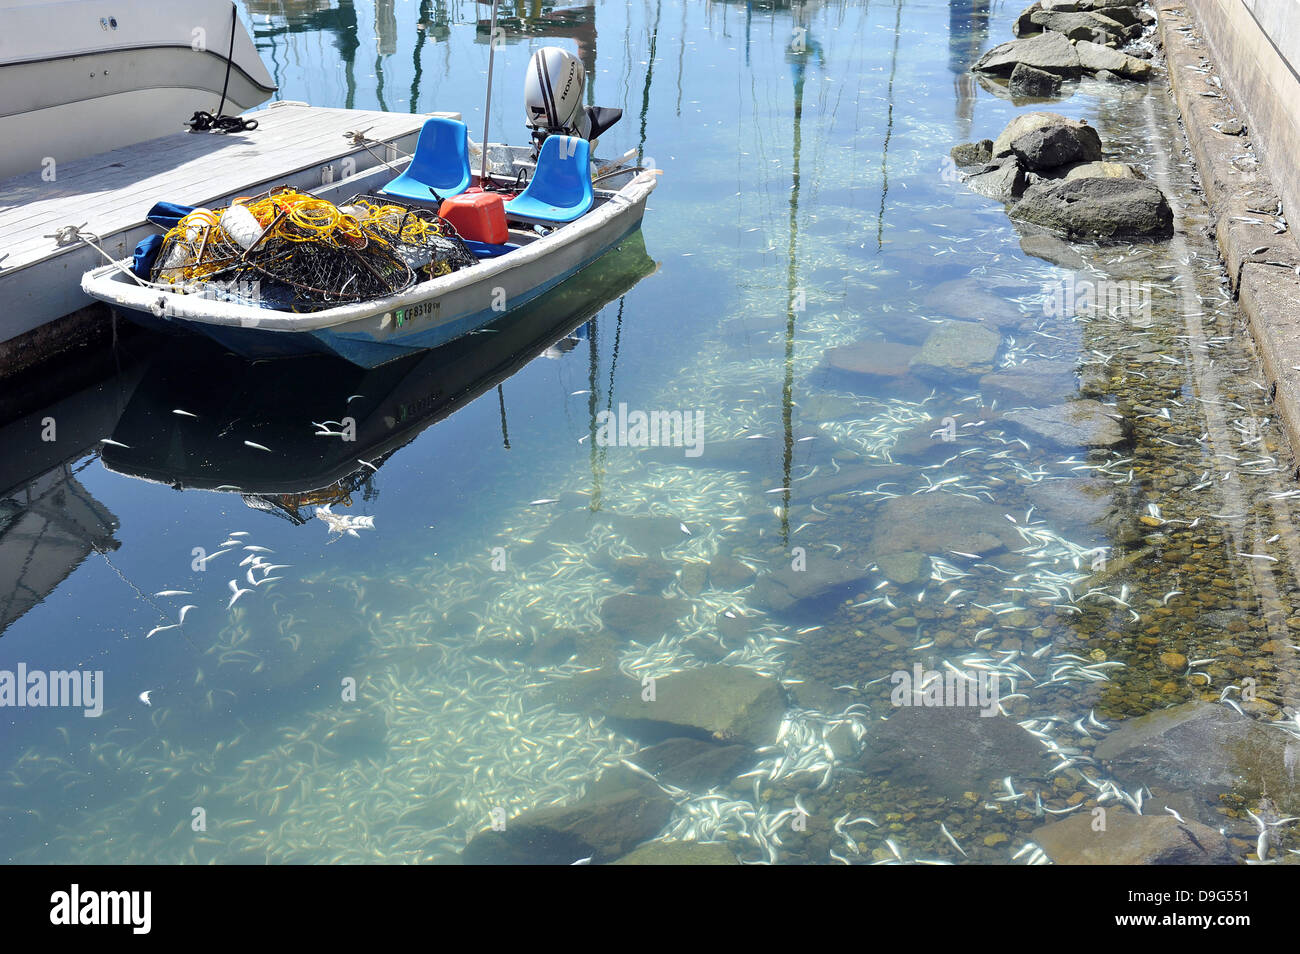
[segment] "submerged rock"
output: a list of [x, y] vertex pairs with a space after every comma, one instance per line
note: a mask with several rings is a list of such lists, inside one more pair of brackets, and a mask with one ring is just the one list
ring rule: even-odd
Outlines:
[[1195, 700], [1120, 723], [1098, 746], [1095, 753], [1122, 780], [1148, 784], [1181, 793], [1190, 793], [1204, 805], [1217, 804], [1219, 796], [1233, 791], [1251, 795], [1268, 794], [1285, 814], [1300, 814], [1300, 787], [1293, 773], [1300, 744], [1284, 732], [1268, 727], [1221, 704]]
[[617, 865], [739, 865], [739, 861], [730, 848], [719, 844], [704, 844], [696, 842], [652, 842], [611, 863]]
[[1044, 479], [1030, 485], [1025, 491], [1026, 497], [1038, 512], [1046, 516], [1056, 526], [1062, 526], [1072, 531], [1080, 529], [1098, 530], [1111, 516], [1113, 503], [1117, 488], [1107, 481], [1088, 478], [1067, 478], [1063, 479]]
[[871, 773], [887, 776], [893, 786], [923, 787], [950, 800], [960, 801], [965, 791], [983, 791], [991, 781], [1010, 775], [1018, 779], [1046, 776], [1051, 764], [1042, 745], [1020, 726], [1002, 715], [982, 716], [976, 706], [909, 706], [894, 708], [887, 721], [873, 723], [865, 748], [864, 768]]
[[1011, 211], [1012, 218], [1053, 229], [1073, 238], [1087, 238], [1108, 241], [1136, 238], [1167, 238], [1173, 235], [1173, 216], [1171, 207], [1160, 189], [1150, 181], [1112, 178], [1080, 178], [1039, 183], [1026, 189], [1022, 199]]
[[660, 638], [675, 621], [687, 611], [683, 602], [649, 594], [616, 594], [604, 600], [600, 610], [601, 620], [605, 627], [627, 637], [641, 641], [654, 641]]
[[979, 382], [980, 390], [986, 404], [998, 401], [999, 408], [1036, 407], [1058, 403], [1073, 394], [1077, 387], [1074, 362], [1034, 359], [1017, 366], [983, 376]]
[[974, 71], [1010, 74], [1018, 63], [1070, 77], [1078, 76], [1081, 71], [1080, 60], [1069, 40], [1060, 33], [1046, 32], [1026, 38], [1013, 40], [993, 48], [983, 55], [972, 68]]
[[901, 344], [872, 340], [827, 349], [825, 359], [830, 370], [852, 378], [854, 385], [877, 391], [895, 392], [906, 387], [911, 373], [911, 361], [918, 354], [919, 348]]
[[950, 385], [991, 372], [1002, 340], [998, 333], [973, 322], [947, 321], [940, 324], [930, 335], [911, 361], [911, 368], [918, 377]]
[[1059, 74], [1039, 69], [1024, 63], [1018, 63], [1011, 72], [1008, 83], [1008, 90], [1013, 97], [1040, 98], [1052, 97], [1059, 93], [1062, 85], [1062, 79]]
[[[1033, 326], [1033, 319], [1002, 296], [991, 291], [974, 278], [963, 278], [944, 282], [933, 287], [923, 298], [924, 306], [937, 316], [964, 321], [977, 322], [1009, 332], [1018, 332]], [[929, 327], [930, 333], [936, 329], [932, 323]], [[1016, 289], [1016, 294], [1023, 293]]]
[[1020, 237], [1020, 249], [1027, 254], [1042, 259], [1059, 266], [1085, 272], [1089, 267], [1088, 263], [1071, 244], [1048, 232], [1036, 232]]
[[738, 590], [751, 584], [756, 576], [755, 572], [747, 566], [734, 558], [720, 555], [714, 557], [708, 567], [710, 584], [716, 589], [730, 591]]
[[929, 580], [931, 572], [931, 562], [929, 556], [918, 551], [905, 551], [883, 554], [876, 557], [876, 562], [881, 573], [890, 581], [902, 587]]
[[638, 845], [659, 833], [671, 815], [673, 803], [656, 785], [620, 766], [606, 772], [582, 799], [569, 805], [531, 810], [509, 820], [502, 831], [481, 831], [466, 846], [462, 857], [466, 864], [522, 865], [567, 864], [589, 857], [596, 863], [611, 861], [628, 853]]
[[940, 555], [956, 550], [984, 556], [1022, 545], [1022, 539], [1003, 516], [1003, 510], [992, 504], [940, 492], [928, 494], [902, 496], [888, 499], [874, 512], [870, 527], [871, 535], [869, 551], [874, 555], [912, 551]]
[[610, 705], [606, 716], [630, 736], [647, 740], [680, 737], [733, 741], [755, 747], [772, 743], [786, 709], [784, 694], [777, 680], [746, 669], [724, 665], [709, 665], [701, 668], [682, 671], [657, 679], [654, 685], [654, 699], [646, 700], [640, 683], [629, 683], [630, 691]]
[[1104, 830], [1094, 830], [1094, 819], [1090, 812], [1082, 811], [1064, 820], [1045, 825], [1033, 831], [1032, 837], [1057, 864], [1086, 865], [1231, 864], [1233, 860], [1225, 837], [1213, 829], [1192, 820], [1181, 823], [1170, 814], [1137, 815], [1116, 806], [1106, 810]]
[[1117, 420], [1112, 409], [1094, 400], [1084, 399], [1041, 409], [1017, 410], [1003, 415], [1003, 420], [1024, 435], [1052, 444], [1063, 449], [1082, 447], [1113, 447], [1125, 443], [1127, 437], [1121, 421]]
[[752, 599], [756, 606], [777, 613], [789, 612], [800, 608], [802, 604], [817, 604], [864, 580], [868, 574], [860, 562], [817, 555], [808, 561], [807, 567], [801, 570], [785, 567], [758, 577]]
[[693, 791], [703, 791], [729, 782], [753, 763], [756, 757], [752, 749], [745, 745], [725, 744], [693, 738], [671, 738], [635, 754], [631, 761], [652, 774], [662, 783]]

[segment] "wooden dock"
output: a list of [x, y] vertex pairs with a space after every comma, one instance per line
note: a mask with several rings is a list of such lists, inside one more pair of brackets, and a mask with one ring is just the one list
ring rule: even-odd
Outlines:
[[[131, 255], [137, 242], [157, 230], [146, 222], [147, 211], [159, 200], [211, 207], [285, 183], [304, 191], [367, 172], [413, 152], [420, 128], [429, 115], [459, 116], [454, 113], [412, 114], [310, 107], [303, 103], [282, 102], [248, 115], [260, 122], [256, 130], [232, 134], [184, 132], [55, 166], [53, 181], [44, 180], [41, 169], [0, 182], [0, 302], [0, 372], [6, 368], [6, 352], [60, 351], [54, 322], [93, 303], [79, 288], [82, 273], [105, 262], [102, 255], [80, 239], [61, 246], [54, 235], [66, 226], [77, 226], [99, 237], [97, 244], [115, 259]], [[365, 130], [367, 138], [386, 145], [357, 146], [345, 134]], [[35, 339], [53, 339], [28, 347]]]

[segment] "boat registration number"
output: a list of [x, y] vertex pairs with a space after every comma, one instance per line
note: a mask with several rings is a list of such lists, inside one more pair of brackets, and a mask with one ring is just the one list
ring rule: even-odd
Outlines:
[[403, 309], [396, 309], [394, 313], [396, 327], [402, 327], [406, 322], [437, 314], [441, 302], [435, 299], [415, 304]]

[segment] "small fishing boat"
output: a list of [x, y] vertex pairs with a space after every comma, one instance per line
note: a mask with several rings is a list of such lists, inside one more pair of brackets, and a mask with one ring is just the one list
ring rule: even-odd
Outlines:
[[[582, 105], [584, 77], [581, 62], [560, 48], [546, 47], [534, 54], [525, 83], [526, 114], [533, 144], [526, 146], [480, 146], [470, 141], [463, 123], [444, 117], [427, 120], [413, 157], [403, 166], [386, 162], [388, 180], [370, 187], [364, 201], [395, 204], [384, 208], [423, 209], [427, 219], [441, 223], [454, 202], [467, 222], [492, 234], [459, 232], [476, 258], [452, 271], [410, 282], [394, 293], [303, 307], [257, 295], [253, 301], [215, 285], [163, 282], [142, 278], [129, 259], [107, 264], [83, 275], [82, 290], [138, 323], [157, 328], [203, 332], [239, 355], [256, 359], [328, 352], [367, 369], [456, 340], [531, 302], [603, 256], [639, 227], [660, 170], [631, 165], [636, 150], [607, 162], [591, 156], [598, 135], [614, 123], [622, 111]], [[363, 175], [316, 189], [316, 196], [347, 196], [368, 183]], [[250, 254], [273, 225], [259, 234], [254, 225], [245, 248]], [[470, 170], [470, 155], [479, 153], [477, 177]]]

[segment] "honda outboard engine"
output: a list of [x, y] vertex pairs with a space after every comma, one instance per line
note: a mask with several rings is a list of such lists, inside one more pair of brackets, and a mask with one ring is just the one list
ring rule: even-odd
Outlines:
[[530, 61], [524, 87], [525, 109], [534, 144], [534, 156], [548, 136], [554, 134], [580, 137], [594, 143], [597, 137], [621, 118], [622, 109], [601, 107], [583, 107], [582, 102], [585, 85], [585, 70], [580, 60], [561, 47], [545, 47], [535, 52]]

